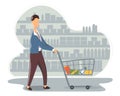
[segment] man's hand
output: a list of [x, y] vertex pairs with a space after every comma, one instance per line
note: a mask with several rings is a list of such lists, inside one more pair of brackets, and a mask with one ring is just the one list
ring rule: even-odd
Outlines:
[[53, 53], [56, 53], [54, 54], [58, 53], [58, 50], [54, 48], [53, 51]]

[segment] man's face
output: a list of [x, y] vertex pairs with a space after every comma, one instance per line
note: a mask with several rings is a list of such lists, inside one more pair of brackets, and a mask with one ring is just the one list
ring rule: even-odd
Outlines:
[[39, 26], [39, 20], [40, 19], [36, 18], [32, 21], [32, 23], [34, 27], [34, 28], [38, 28]]

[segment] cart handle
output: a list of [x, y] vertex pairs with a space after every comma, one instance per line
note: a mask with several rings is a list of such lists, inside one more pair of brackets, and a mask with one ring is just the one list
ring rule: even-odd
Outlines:
[[60, 54], [58, 50], [57, 54], [60, 61], [62, 61], [61, 55]]

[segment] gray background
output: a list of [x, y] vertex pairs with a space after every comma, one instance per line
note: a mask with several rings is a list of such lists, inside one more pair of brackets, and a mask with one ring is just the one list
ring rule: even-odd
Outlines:
[[[30, 17], [34, 14], [38, 14], [40, 17], [40, 27], [38, 30], [42, 35], [45, 38], [46, 42], [59, 50], [62, 58], [63, 60], [67, 60], [83, 58], [93, 58], [95, 59], [94, 74], [92, 75], [95, 75], [103, 70], [107, 63], [109, 59], [110, 55], [110, 46], [108, 42], [106, 37], [101, 33], [97, 30], [97, 25], [94, 24], [90, 26], [83, 26], [83, 30], [77, 31], [72, 30], [69, 28], [68, 27], [65, 21], [61, 15], [59, 13], [52, 9], [48, 7], [44, 6], [40, 6], [32, 8], [31, 9], [24, 13], [18, 21], [16, 25], [16, 34], [21, 44], [26, 48], [19, 56], [14, 58], [11, 63], [10, 66], [10, 72], [14, 75], [19, 76], [24, 75], [24, 76], [28, 74], [29, 66], [29, 58], [30, 38], [32, 31], [33, 33], [32, 25], [30, 20], [31, 18]], [[43, 51], [44, 56], [47, 67], [48, 74], [51, 75], [59, 76], [63, 75], [62, 72], [63, 71], [60, 64], [58, 57], [58, 56], [49, 51]], [[37, 71], [36, 75], [40, 75], [39, 70], [38, 68]]]

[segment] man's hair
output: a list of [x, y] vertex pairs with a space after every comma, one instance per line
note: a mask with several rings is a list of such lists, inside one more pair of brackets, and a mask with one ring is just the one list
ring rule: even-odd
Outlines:
[[40, 19], [39, 18], [39, 16], [35, 14], [31, 16], [31, 21], [32, 21], [36, 18]]

